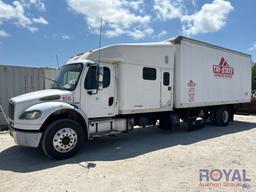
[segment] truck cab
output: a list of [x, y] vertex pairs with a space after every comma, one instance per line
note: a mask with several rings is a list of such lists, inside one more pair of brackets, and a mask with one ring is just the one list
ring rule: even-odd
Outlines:
[[[99, 64], [89, 60], [76, 60], [78, 61], [68, 63], [62, 67], [56, 79], [53, 83], [52, 89], [39, 91], [26, 94], [12, 98], [9, 102], [9, 125], [10, 133], [14, 138], [15, 142], [19, 145], [31, 147], [37, 147], [41, 146], [47, 156], [59, 159], [70, 157], [78, 151], [83, 142], [87, 140], [95, 134], [97, 134], [110, 131], [110, 124], [113, 131], [116, 126], [109, 118], [113, 117], [116, 113], [116, 108], [117, 104], [116, 100], [115, 83], [115, 68], [113, 64]], [[104, 119], [104, 122], [98, 121], [97, 118]]]

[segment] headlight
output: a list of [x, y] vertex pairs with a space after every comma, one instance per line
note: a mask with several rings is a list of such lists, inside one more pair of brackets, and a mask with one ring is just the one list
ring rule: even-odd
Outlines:
[[35, 111], [28, 111], [23, 113], [20, 117], [20, 119], [30, 120], [37, 119], [41, 116], [41, 111], [37, 110], [33, 110]]

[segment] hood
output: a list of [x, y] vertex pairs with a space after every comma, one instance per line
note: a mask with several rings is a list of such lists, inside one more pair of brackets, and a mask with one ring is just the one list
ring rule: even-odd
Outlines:
[[73, 93], [70, 91], [54, 89], [49, 89], [47, 90], [37, 91], [25, 94], [15, 97], [11, 98], [9, 102], [12, 104], [13, 108], [13, 115], [12, 120], [16, 118], [18, 123], [19, 121], [18, 117], [27, 109], [32, 106], [37, 104], [51, 102], [63, 102], [72, 104], [73, 102]]
[[69, 103], [73, 102], [73, 99], [72, 92], [70, 91], [55, 89], [50, 89], [46, 90], [37, 91], [29, 93], [28, 93], [11, 98], [10, 101], [16, 104], [21, 103], [31, 102], [34, 103], [38, 103], [50, 101], [58, 101], [69, 102]]

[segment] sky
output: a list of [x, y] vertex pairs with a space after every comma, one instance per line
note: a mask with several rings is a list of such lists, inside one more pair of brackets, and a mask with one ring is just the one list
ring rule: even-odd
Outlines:
[[137, 43], [161, 41], [181, 35], [250, 54], [255, 62], [256, 60], [256, 21], [255, 16], [256, 0], [17, 0], [13, 1], [9, 0], [0, 0], [0, 64], [11, 65], [41, 67], [57, 67], [56, 54], [61, 66], [71, 57], [79, 53], [98, 48], [99, 44], [99, 33], [100, 21], [102, 17], [102, 46], [121, 43]]

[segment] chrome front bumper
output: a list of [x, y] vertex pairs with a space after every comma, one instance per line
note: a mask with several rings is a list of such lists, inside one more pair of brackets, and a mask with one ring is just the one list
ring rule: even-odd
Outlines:
[[14, 128], [9, 125], [9, 128], [10, 134], [14, 139], [15, 143], [18, 145], [29, 147], [37, 147], [39, 146], [42, 135], [42, 133], [40, 132], [34, 132], [28, 131], [30, 132], [19, 130], [18, 130]]

